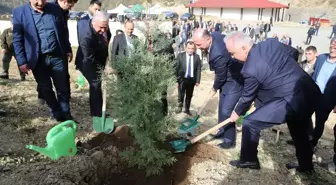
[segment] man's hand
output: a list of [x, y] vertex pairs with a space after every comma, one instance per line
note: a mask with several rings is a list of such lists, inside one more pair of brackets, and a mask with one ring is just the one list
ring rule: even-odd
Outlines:
[[336, 105], [333, 110], [333, 113], [336, 113]]
[[2, 49], [1, 52], [4, 56], [7, 51], [6, 50], [6, 49]]
[[29, 66], [27, 64], [23, 64], [25, 65], [22, 65], [19, 67], [20, 71], [27, 75], [30, 70]]
[[67, 53], [67, 57], [69, 64], [71, 62], [73, 58], [73, 54], [71, 53]]
[[230, 118], [232, 122], [236, 122], [240, 117], [235, 111], [233, 111]]
[[199, 85], [199, 83], [196, 83], [195, 86], [198, 87]]
[[209, 93], [209, 99], [213, 98], [216, 94], [218, 92], [216, 90], [212, 88]]

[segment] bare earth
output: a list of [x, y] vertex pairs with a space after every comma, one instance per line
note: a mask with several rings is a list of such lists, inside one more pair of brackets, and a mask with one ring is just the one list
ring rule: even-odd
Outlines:
[[[49, 120], [49, 112], [47, 106], [37, 106], [36, 101], [36, 84], [30, 72], [27, 82], [19, 82], [19, 75], [15, 61], [11, 62], [10, 81], [0, 80], [0, 107], [8, 111], [8, 116], [0, 119], [0, 185], [39, 184], [58, 184], [71, 185], [81, 181], [81, 177], [86, 177], [86, 184], [98, 185], [103, 183], [97, 180], [102, 177], [92, 175], [94, 170], [99, 170], [99, 167], [109, 165], [111, 170], [118, 171], [120, 162], [116, 161], [114, 157], [119, 150], [112, 145], [105, 150], [111, 155], [104, 158], [104, 153], [97, 151], [86, 151], [90, 157], [76, 156], [71, 159], [63, 159], [56, 162], [52, 162], [44, 157], [24, 148], [26, 144], [35, 144], [44, 147], [46, 132], [57, 123]], [[317, 173], [313, 176], [298, 175], [284, 167], [286, 163], [296, 161], [294, 148], [285, 144], [290, 137], [286, 125], [281, 125], [281, 129], [284, 133], [280, 138], [279, 143], [275, 143], [275, 133], [270, 130], [265, 130], [262, 134], [259, 147], [259, 157], [262, 169], [258, 171], [245, 169], [238, 169], [231, 167], [228, 163], [231, 159], [238, 159], [241, 139], [241, 133], [238, 131], [237, 148], [229, 150], [217, 150], [216, 156], [221, 156], [217, 160], [207, 159], [193, 164], [188, 170], [185, 185], [221, 185], [228, 184], [275, 185], [308, 184], [312, 182], [323, 185], [336, 184], [336, 175], [316, 166]], [[78, 74], [75, 70], [73, 63], [70, 64], [72, 89], [71, 107], [73, 116], [80, 123], [77, 135], [79, 140], [83, 142], [93, 137], [91, 118], [89, 116], [88, 88], [78, 89], [75, 83]], [[326, 125], [324, 134], [318, 147], [315, 160], [330, 161], [333, 154], [332, 150], [333, 142], [332, 128], [336, 122], [336, 116], [332, 113]], [[192, 104], [192, 114], [204, 103], [207, 94], [212, 85], [213, 75], [208, 69], [203, 69], [201, 86], [195, 89]], [[198, 132], [204, 131], [217, 123], [217, 117], [218, 97], [214, 97], [206, 107], [200, 119], [202, 124]], [[177, 104], [177, 90], [171, 86], [169, 99], [170, 108], [174, 109]], [[208, 141], [209, 145], [215, 146], [221, 141]], [[180, 114], [175, 117], [180, 120], [184, 118], [185, 114]], [[42, 181], [39, 176], [34, 176], [34, 173], [46, 178]], [[108, 176], [110, 172], [100, 173]], [[92, 169], [87, 171], [82, 169]], [[30, 176], [26, 175], [29, 171]]]

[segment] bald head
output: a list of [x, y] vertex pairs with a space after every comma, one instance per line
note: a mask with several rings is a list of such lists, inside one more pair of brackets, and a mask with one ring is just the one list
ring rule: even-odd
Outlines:
[[192, 39], [194, 42], [197, 48], [203, 51], [208, 51], [209, 47], [210, 48], [212, 40], [212, 38], [209, 32], [205, 29], [198, 28], [194, 33]]
[[108, 28], [109, 28], [108, 23], [109, 25], [109, 17], [107, 13], [100, 11], [96, 11], [92, 19], [92, 25], [94, 29], [97, 33], [102, 34], [106, 32], [107, 32]]
[[232, 57], [244, 62], [246, 61], [248, 54], [254, 43], [252, 39], [246, 34], [240, 31], [234, 31], [236, 32], [232, 32], [227, 35], [224, 40], [226, 45], [227, 49], [232, 56]]

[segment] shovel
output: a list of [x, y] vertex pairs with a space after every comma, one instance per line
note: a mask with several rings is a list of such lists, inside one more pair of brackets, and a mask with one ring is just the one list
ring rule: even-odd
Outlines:
[[204, 132], [198, 136], [190, 140], [184, 139], [177, 140], [169, 142], [174, 149], [175, 150], [174, 153], [180, 153], [185, 151], [187, 147], [197, 142], [210, 134], [215, 131], [216, 131], [225, 125], [231, 122], [230, 118], [229, 118]]
[[202, 106], [197, 112], [194, 118], [193, 119], [187, 118], [184, 120], [179, 128], [179, 133], [183, 133], [181, 134], [188, 133], [193, 133], [198, 126], [200, 126], [200, 122], [198, 122], [198, 120], [205, 107], [209, 101], [210, 99], [208, 98]]
[[103, 82], [103, 98], [102, 113], [102, 117], [93, 117], [93, 127], [95, 131], [99, 133], [103, 132], [106, 134], [107, 134], [111, 133], [114, 129], [114, 122], [113, 118], [106, 118], [106, 87], [104, 81]]

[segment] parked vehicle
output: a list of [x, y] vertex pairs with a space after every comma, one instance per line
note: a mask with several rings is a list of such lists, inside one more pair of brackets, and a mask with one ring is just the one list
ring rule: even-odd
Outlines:
[[194, 20], [195, 19], [195, 15], [191, 13], [186, 13], [181, 16], [181, 20]]
[[178, 15], [176, 12], [168, 11], [164, 11], [163, 13], [162, 11], [161, 17], [164, 17], [165, 20], [177, 20], [179, 16]]

